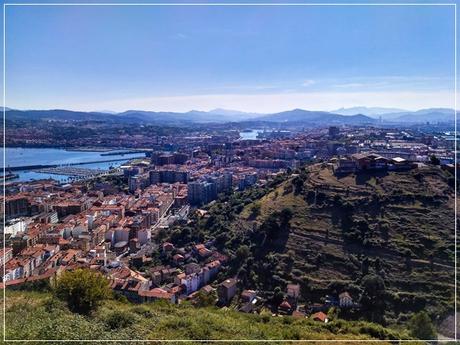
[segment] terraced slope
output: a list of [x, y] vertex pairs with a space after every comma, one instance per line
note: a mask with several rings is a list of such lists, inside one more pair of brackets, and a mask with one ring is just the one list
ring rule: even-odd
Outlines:
[[[334, 176], [331, 165], [316, 164], [291, 175], [278, 185], [260, 192], [263, 196], [249, 201], [240, 213], [233, 217], [230, 213], [232, 202], [218, 203], [210, 207], [208, 220], [198, 220], [194, 226], [203, 238], [223, 238], [228, 241], [222, 247], [235, 255], [232, 273], [237, 273], [245, 285], [270, 294], [277, 286], [283, 288], [290, 282], [300, 282], [302, 286], [302, 297], [307, 303], [320, 302], [324, 295], [348, 290], [357, 302], [364, 297], [368, 277], [385, 284], [378, 299], [382, 304], [372, 310], [362, 309], [354, 315], [343, 315], [344, 317], [369, 319], [386, 324], [404, 324], [413, 313], [422, 310], [428, 311], [434, 320], [441, 320], [452, 312], [454, 295], [454, 201], [453, 176], [437, 167], [428, 166], [410, 171], [352, 175], [341, 177]], [[250, 248], [248, 257], [238, 258], [238, 248], [244, 245]]]

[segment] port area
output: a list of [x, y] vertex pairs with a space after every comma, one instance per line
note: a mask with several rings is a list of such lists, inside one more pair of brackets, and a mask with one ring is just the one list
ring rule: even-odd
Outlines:
[[95, 169], [83, 168], [71, 166], [63, 166], [61, 167], [53, 167], [45, 168], [34, 170], [36, 172], [50, 174], [61, 175], [65, 175], [75, 177], [86, 178], [95, 176], [103, 174], [108, 171], [100, 169]]

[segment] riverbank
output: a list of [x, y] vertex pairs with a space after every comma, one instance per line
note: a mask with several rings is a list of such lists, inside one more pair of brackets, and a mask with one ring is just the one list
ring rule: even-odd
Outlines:
[[[102, 163], [113, 162], [124, 161], [127, 159], [123, 158], [119, 158], [121, 159], [111, 159], [85, 162], [71, 163], [59, 165], [60, 164], [40, 165], [23, 166], [13, 167], [7, 167], [6, 169], [9, 171], [18, 171], [35, 170], [39, 169], [56, 168], [60, 166], [69, 166], [82, 165], [93, 164]], [[130, 160], [133, 159], [141, 159], [145, 157], [131, 157]], [[1, 171], [5, 168], [1, 167], [0, 169]]]
[[139, 154], [127, 153], [118, 152], [108, 157], [102, 151], [80, 151], [52, 148], [13, 148], [9, 147], [5, 149], [6, 172], [14, 171], [20, 177], [8, 181], [10, 182], [17, 182], [51, 178], [58, 181], [63, 182], [67, 181], [70, 176], [64, 175], [57, 175], [34, 171], [38, 169], [53, 168], [61, 166], [85, 165], [85, 168], [99, 170], [108, 170], [112, 167], [117, 167], [132, 159], [141, 159], [145, 157]]
[[23, 145], [17, 145], [19, 146], [11, 145], [7, 145], [4, 149], [15, 149], [19, 148], [26, 149], [56, 149], [63, 150], [71, 152], [108, 152], [118, 150], [116, 151], [129, 150], [134, 148], [116, 147], [109, 147], [87, 146], [68, 146], [70, 147], [65, 146], [45, 145], [46, 144], [40, 145], [31, 145], [25, 144]]

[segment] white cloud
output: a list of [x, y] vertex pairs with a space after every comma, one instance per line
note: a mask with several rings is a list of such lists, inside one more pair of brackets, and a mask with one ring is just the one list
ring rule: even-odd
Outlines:
[[[77, 110], [110, 109], [117, 111], [121, 111], [129, 109], [139, 109], [157, 111], [175, 111], [184, 112], [192, 109], [201, 110], [210, 110], [216, 108], [224, 108], [252, 112], [270, 113], [298, 108], [313, 110], [330, 110], [342, 107], [365, 106], [395, 107], [411, 110], [433, 107], [454, 107], [454, 93], [447, 91], [421, 92], [391, 92], [307, 92], [252, 94], [215, 94], [180, 96], [154, 97], [109, 100], [101, 102], [86, 102], [82, 104], [76, 104], [71, 108]], [[46, 105], [36, 108], [69, 108], [69, 105], [52, 104], [52, 106]]]
[[316, 82], [315, 81], [310, 79], [311, 80], [305, 80], [302, 84], [303, 87], [308, 87], [314, 85]]
[[365, 86], [365, 84], [361, 83], [345, 83], [343, 84], [339, 84], [333, 85], [333, 87], [338, 88], [359, 88]]

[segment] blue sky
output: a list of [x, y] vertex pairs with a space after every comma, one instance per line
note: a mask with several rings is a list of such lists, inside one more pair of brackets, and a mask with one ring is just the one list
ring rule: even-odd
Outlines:
[[330, 110], [341, 107], [358, 106], [383, 106], [416, 109], [439, 106], [453, 108], [454, 60], [454, 11], [452, 7], [436, 6], [335, 7], [211, 6], [138, 7], [78, 6], [7, 6], [6, 73], [7, 106], [22, 109], [124, 110], [131, 109], [185, 111], [193, 109], [208, 110], [219, 107], [256, 112], [272, 112], [296, 108]]

